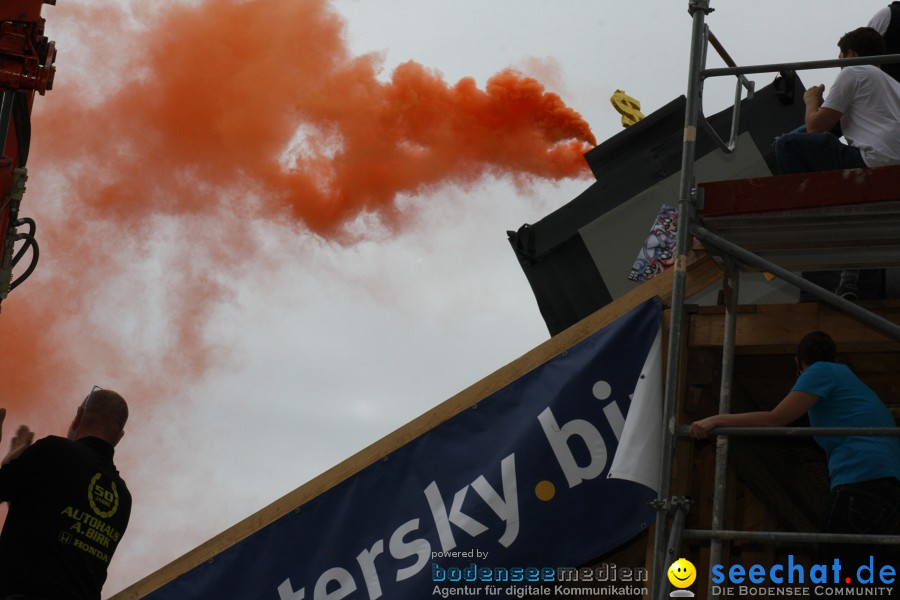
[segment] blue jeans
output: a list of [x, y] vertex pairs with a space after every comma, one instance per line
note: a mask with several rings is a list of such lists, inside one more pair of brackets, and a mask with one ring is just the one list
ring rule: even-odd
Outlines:
[[[781, 174], [790, 174], [797, 173], [862, 168], [866, 166], [859, 149], [843, 143], [831, 133], [808, 133], [804, 125], [789, 133], [778, 137], [775, 142], [776, 161]], [[836, 293], [841, 293], [851, 287], [856, 288], [859, 275], [859, 270], [846, 270], [841, 273], [841, 280]]]
[[[900, 534], [900, 481], [892, 477], [839, 486], [831, 490], [826, 500], [824, 532], [832, 533], [869, 534]], [[855, 572], [860, 565], [868, 564], [870, 555], [874, 556], [876, 571], [882, 565], [889, 564], [897, 568], [898, 553], [896, 547], [891, 545], [861, 544], [825, 544], [820, 549], [823, 558], [829, 565], [835, 557], [840, 557], [842, 578], [851, 569]]]
[[776, 160], [781, 174], [786, 174], [859, 168], [866, 167], [859, 149], [845, 144], [831, 133], [807, 133], [805, 127], [801, 127], [776, 139], [775, 148]]

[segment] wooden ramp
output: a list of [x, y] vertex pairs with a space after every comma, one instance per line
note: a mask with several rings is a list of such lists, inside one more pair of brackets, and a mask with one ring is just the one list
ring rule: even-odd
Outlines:
[[[638, 287], [540, 345], [524, 355], [336, 466], [164, 567], [112, 597], [112, 600], [130, 600], [141, 598], [192, 569], [211, 559], [219, 553], [354, 475], [445, 421], [471, 407], [614, 321], [648, 299], [658, 296], [667, 307], [671, 296], [673, 270], [669, 271]], [[698, 293], [721, 279], [721, 270], [710, 257], [703, 255], [694, 257], [686, 266], [687, 278], [686, 291], [688, 296]]]
[[[896, 418], [900, 413], [900, 380], [895, 369], [900, 359], [900, 344], [870, 329], [842, 313], [817, 304], [740, 306], [736, 339], [735, 410], [769, 410], [791, 386], [795, 376], [792, 357], [798, 339], [811, 330], [827, 330], [837, 342], [841, 360], [849, 364], [889, 405]], [[668, 304], [673, 274], [671, 270], [629, 293], [333, 468], [116, 595], [111, 600], [135, 600], [150, 593], [311, 500], [544, 363], [621, 316], [645, 300], [658, 295]], [[811, 439], [772, 442], [761, 438], [735, 443], [728, 495], [728, 526], [754, 530], [807, 531], [814, 529], [822, 491], [828, 482], [822, 458]], [[689, 309], [687, 317], [681, 392], [678, 399], [676, 423], [687, 423], [717, 412], [724, 312], [722, 306]], [[698, 500], [688, 519], [689, 528], [710, 527], [714, 444], [682, 439], [678, 443], [672, 480], [674, 494]], [[804, 558], [809, 548], [769, 543], [733, 543], [729, 551], [729, 561], [770, 564], [788, 551]], [[652, 530], [587, 566], [606, 564], [633, 567], [649, 565], [652, 549]], [[691, 295], [719, 282], [723, 274], [710, 257], [700, 255], [687, 264], [687, 295]], [[682, 553], [697, 565], [708, 563], [708, 544], [687, 541]], [[891, 322], [900, 323], [900, 301], [883, 301], [870, 308]], [[706, 589], [706, 570], [702, 569], [695, 589]]]

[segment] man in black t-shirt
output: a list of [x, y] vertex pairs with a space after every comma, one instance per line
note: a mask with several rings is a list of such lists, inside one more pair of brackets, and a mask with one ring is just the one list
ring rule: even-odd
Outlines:
[[[883, 36], [885, 44], [885, 54], [900, 54], [900, 1], [895, 1], [878, 11], [871, 19], [868, 26], [876, 30]], [[887, 298], [900, 298], [900, 268], [893, 267], [885, 270], [885, 294]], [[900, 63], [883, 64], [881, 69], [900, 82]]]
[[[896, 1], [886, 7], [879, 10], [870, 20], [868, 26], [879, 32], [883, 37], [885, 44], [885, 54], [895, 54], [900, 53], [900, 2]], [[882, 69], [900, 82], [900, 63], [891, 63], [882, 65]]]
[[[117, 392], [95, 388], [78, 408], [66, 438], [50, 436], [31, 444], [32, 435], [26, 427], [20, 428], [13, 440], [10, 454], [4, 459], [0, 468], [0, 500], [9, 502], [9, 511], [0, 536], [0, 599], [47, 600], [99, 600], [110, 560], [127, 526], [131, 508], [131, 497], [113, 462], [114, 447], [123, 436], [129, 408]], [[0, 408], [0, 427], [6, 411]]]

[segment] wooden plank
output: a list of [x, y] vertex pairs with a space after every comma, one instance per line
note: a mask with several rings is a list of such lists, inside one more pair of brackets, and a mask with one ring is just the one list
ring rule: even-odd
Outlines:
[[720, 216], [867, 203], [894, 201], [900, 200], [900, 165], [883, 167], [794, 174], [790, 175], [704, 183], [698, 184], [704, 191], [703, 217]]
[[[659, 296], [667, 306], [672, 288], [673, 270], [669, 270], [636, 288], [507, 365], [322, 474], [150, 575], [112, 597], [111, 600], [130, 600], [140, 598], [206, 561], [212, 557], [355, 474], [416, 438], [501, 389], [622, 316], [644, 301]], [[698, 293], [721, 279], [721, 270], [709, 256], [696, 256], [687, 266], [686, 297]]]
[[[711, 445], [707, 444], [699, 449], [692, 487], [694, 491], [691, 497], [696, 500], [693, 510], [695, 518], [690, 521], [693, 526], [700, 529], [707, 529], [711, 527], [713, 507], [712, 500], [714, 487], [715, 457]], [[711, 544], [707, 542], [698, 542], [699, 547], [695, 564], [697, 568], [697, 578], [693, 586], [697, 590], [708, 590], [711, 565]]]
[[[736, 335], [736, 352], [751, 352], [792, 354], [801, 338], [811, 331], [819, 330], [827, 332], [832, 336], [841, 352], [879, 352], [900, 350], [900, 344], [862, 324], [841, 312], [812, 303], [807, 304], [768, 306], [759, 305], [752, 311], [742, 312], [738, 315]], [[708, 311], [700, 311], [692, 317], [689, 329], [689, 343], [691, 347], [721, 347], [723, 341], [724, 323], [724, 314]], [[870, 308], [873, 312], [895, 323], [900, 323], [900, 308], [892, 303], [886, 303], [881, 306]]]

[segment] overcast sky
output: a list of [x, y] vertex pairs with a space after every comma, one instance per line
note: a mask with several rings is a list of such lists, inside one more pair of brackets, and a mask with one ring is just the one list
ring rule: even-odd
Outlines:
[[[142, 214], [139, 237], [103, 215], [115, 205], [69, 215], [71, 186], [96, 176], [100, 183], [115, 179], [97, 159], [84, 159], [79, 143], [68, 134], [63, 166], [56, 126], [75, 105], [103, 105], [106, 98], [137, 81], [152, 91], [157, 73], [140, 67], [148, 37], [142, 35], [179, 1], [154, 2], [152, 17], [136, 9], [123, 19], [118, 1], [59, 0], [58, 6], [44, 6], [47, 33], [59, 48], [57, 88], [36, 100], [30, 186], [22, 214], [36, 216], [47, 235], [36, 276], [13, 293], [0, 316], [0, 332], [6, 331], [2, 370], [42, 378], [41, 385], [17, 382], [12, 394], [29, 396], [16, 410], [11, 410], [6, 433], [23, 421], [34, 424], [38, 434], [61, 433], [73, 408], [94, 383], [120, 390], [133, 405], [128, 433], [117, 450], [117, 460], [135, 498], [132, 522], [111, 566], [106, 597], [181, 555], [531, 349], [548, 337], [528, 284], [506, 239], [506, 231], [539, 219], [576, 196], [591, 182], [587, 169], [581, 179], [517, 178], [514, 174], [484, 175], [470, 181], [438, 182], [401, 195], [393, 201], [399, 217], [388, 222], [379, 213], [366, 212], [349, 220], [335, 235], [311, 233], [299, 219], [245, 217], [235, 200], [210, 212]], [[691, 22], [686, 1], [599, 2], [595, 0], [333, 0], [329, 7], [343, 20], [343, 37], [351, 57], [377, 53], [382, 82], [409, 60], [439, 73], [450, 84], [472, 76], [481, 89], [492, 75], [510, 66], [537, 79], [583, 117], [600, 143], [622, 129], [608, 98], [618, 88], [641, 101], [646, 114], [685, 92]], [[713, 2], [708, 24], [740, 65], [837, 57], [836, 39], [862, 24], [885, 2], [835, 0]], [[34, 357], [13, 359], [7, 349], [10, 328], [49, 336]], [[87, 156], [125, 155], [127, 121], [96, 125], [110, 129]], [[731, 102], [732, 80], [710, 84], [706, 112], [712, 114]], [[187, 2], [198, 7], [200, 19], [234, 9], [235, 4], [268, 5], [255, 2]], [[185, 41], [210, 58], [228, 50], [229, 38]], [[297, 40], [297, 52], [282, 56], [286, 63], [302, 63], [317, 49]], [[835, 73], [824, 71], [801, 74], [805, 83], [829, 85]], [[265, 93], [247, 121], [268, 119]], [[106, 250], [101, 276], [89, 262], [98, 247]], [[70, 296], [47, 298], [60, 280]], [[207, 281], [213, 291], [197, 296], [196, 281]], [[272, 79], [252, 83], [268, 90], [280, 84]], [[757, 76], [758, 86], [768, 84], [770, 76]], [[154, 156], [140, 159], [152, 169]]]

